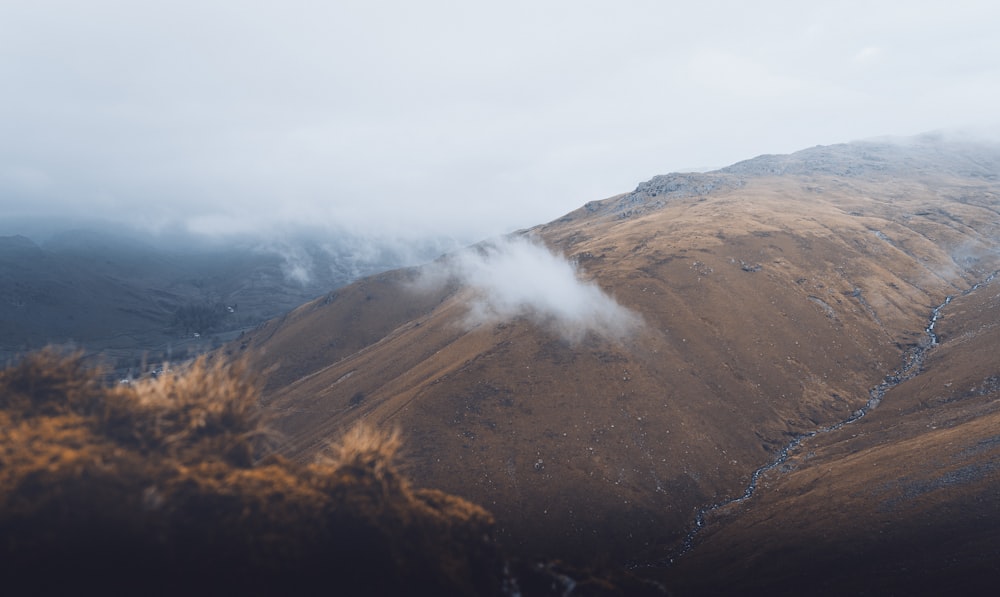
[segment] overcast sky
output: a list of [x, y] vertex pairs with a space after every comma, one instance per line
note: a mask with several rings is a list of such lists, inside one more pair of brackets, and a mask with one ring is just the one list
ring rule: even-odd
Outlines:
[[472, 240], [548, 221], [592, 200], [631, 190], [643, 179], [681, 169], [722, 166], [763, 153], [777, 153], [880, 135], [909, 135], [941, 128], [997, 124], [1000, 99], [1000, 2], [975, 2], [816, 2], [442, 1], [56, 0], [0, 0], [0, 218], [37, 213], [81, 214], [216, 233], [295, 222], [386, 235], [447, 235]]

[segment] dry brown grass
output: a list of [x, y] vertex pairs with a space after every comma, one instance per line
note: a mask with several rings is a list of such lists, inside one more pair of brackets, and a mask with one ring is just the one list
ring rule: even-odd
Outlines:
[[125, 395], [123, 400], [117, 401], [114, 409], [104, 413], [103, 423], [108, 434], [142, 445], [144, 449], [163, 452], [181, 460], [198, 459], [207, 454], [221, 456], [232, 465], [247, 466], [263, 454], [274, 434], [268, 429], [263, 412], [259, 407], [259, 382], [243, 361], [210, 364], [202, 357], [188, 366], [137, 382], [127, 390], [117, 392]]
[[442, 594], [489, 594], [500, 590], [502, 563], [492, 537], [492, 517], [479, 507], [437, 491], [415, 489], [398, 470], [394, 459], [402, 444], [401, 433], [358, 426], [346, 432], [317, 463], [303, 466], [266, 452], [273, 437], [258, 406], [258, 382], [245, 365], [198, 362], [130, 385], [105, 386], [98, 372], [86, 369], [79, 358], [48, 350], [28, 356], [0, 374], [0, 574], [11, 588], [33, 592], [140, 590], [144, 593], [215, 592], [256, 594], [310, 592], [319, 585], [333, 593], [395, 594], [415, 591]]
[[382, 479], [392, 476], [397, 467], [397, 459], [403, 444], [402, 435], [397, 427], [387, 431], [376, 428], [361, 421], [344, 432], [339, 439], [329, 444], [326, 452], [319, 454], [316, 460], [318, 465], [335, 469], [343, 469], [347, 468], [364, 471], [369, 471], [376, 477]]

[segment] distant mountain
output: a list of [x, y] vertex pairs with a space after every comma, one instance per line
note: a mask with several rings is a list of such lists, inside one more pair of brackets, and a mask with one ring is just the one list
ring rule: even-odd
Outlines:
[[[417, 483], [458, 494], [493, 511], [505, 545], [521, 554], [648, 566], [648, 574], [696, 594], [743, 586], [809, 594], [852, 587], [848, 565], [867, 560], [864, 575], [909, 588], [967, 573], [967, 590], [996, 571], [982, 566], [1000, 547], [994, 509], [1000, 489], [994, 404], [1000, 395], [993, 329], [998, 288], [989, 276], [1000, 268], [1000, 147], [926, 137], [810, 148], [787, 156], [763, 156], [709, 173], [678, 173], [655, 177], [628, 193], [587, 204], [562, 218], [515, 235], [548, 247], [532, 254], [529, 241], [489, 242], [423, 268], [392, 271], [357, 281], [265, 324], [225, 348], [229, 354], [248, 354], [257, 368], [272, 370], [265, 401], [287, 439], [283, 451], [294, 458], [309, 460], [335, 432], [362, 420], [384, 427], [401, 426], [410, 448], [408, 470]], [[937, 560], [937, 568], [919, 567], [912, 540], [936, 554], [968, 537], [969, 566]], [[580, 282], [566, 282], [549, 259], [575, 266]], [[938, 315], [941, 333], [925, 331]]]
[[19, 353], [53, 343], [74, 345], [117, 369], [120, 374], [138, 373], [143, 363], [183, 359], [217, 347], [250, 328], [359, 277], [407, 263], [407, 257], [374, 245], [364, 247], [368, 255], [359, 259], [355, 253], [361, 240], [352, 238], [314, 238], [294, 235], [267, 239], [247, 237], [224, 243], [178, 238], [163, 242], [148, 242], [131, 233], [104, 229], [50, 230], [39, 243], [23, 235], [0, 236], [0, 363]]
[[764, 155], [723, 168], [718, 172], [748, 176], [794, 175], [826, 175], [855, 178], [872, 177], [894, 177], [908, 179], [941, 176], [956, 176], [964, 178], [996, 181], [1000, 167], [1000, 157], [994, 144], [970, 140], [960, 141], [946, 140], [943, 135], [932, 133], [910, 138], [890, 138], [827, 146], [818, 146], [787, 155]]

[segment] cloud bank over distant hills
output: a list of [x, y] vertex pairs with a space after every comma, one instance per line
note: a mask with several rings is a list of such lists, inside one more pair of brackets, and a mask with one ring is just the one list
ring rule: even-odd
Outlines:
[[225, 0], [142, 3], [111, 0], [42, 0], [0, 4], [0, 214], [8, 218], [42, 214], [124, 221], [155, 231], [178, 229], [210, 236], [246, 234], [280, 224], [321, 226], [401, 238], [447, 236], [470, 242], [553, 219], [588, 201], [624, 192], [651, 176], [698, 166], [721, 167], [749, 157], [887, 134], [906, 135], [967, 124], [995, 122], [1000, 98], [1000, 37], [995, 34], [1000, 5], [985, 2], [804, 4], [792, 1], [672, 3], [636, 0], [607, 6], [563, 0], [477, 5], [430, 1], [247, 3]]
[[621, 305], [593, 282], [582, 280], [576, 266], [538, 242], [524, 237], [515, 236], [492, 240], [449, 256], [427, 267], [417, 285], [426, 287], [454, 281], [471, 289], [472, 293], [464, 323], [470, 328], [524, 318], [546, 328], [572, 343], [578, 342], [591, 333], [611, 341], [622, 340], [637, 330], [642, 320], [639, 316]]

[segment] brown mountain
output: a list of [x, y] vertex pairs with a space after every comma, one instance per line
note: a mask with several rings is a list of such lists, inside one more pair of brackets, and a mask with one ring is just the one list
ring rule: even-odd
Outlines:
[[[802, 545], [833, 555], [819, 567], [831, 574], [841, 562], [831, 546], [845, 547], [879, 523], [896, 525], [895, 540], [931, 542], [945, 527], [973, 529], [987, 510], [960, 506], [981, 497], [996, 511], [996, 426], [991, 413], [998, 391], [994, 325], [997, 287], [988, 284], [940, 309], [939, 338], [924, 332], [936, 307], [968, 290], [1000, 267], [995, 241], [1000, 231], [1000, 147], [923, 137], [902, 142], [876, 141], [814, 148], [785, 156], [763, 156], [710, 173], [660, 175], [625, 194], [588, 204], [558, 220], [523, 232], [575, 264], [582, 283], [570, 290], [544, 265], [552, 256], [543, 250], [525, 260], [503, 261], [505, 243], [487, 244], [421, 269], [399, 270], [368, 278], [309, 303], [250, 332], [228, 350], [252, 353], [256, 366], [271, 373], [264, 403], [278, 415], [287, 456], [309, 460], [333, 435], [359, 421], [402, 428], [409, 450], [407, 471], [420, 485], [439, 488], [485, 506], [496, 516], [501, 539], [517, 553], [612, 563], [651, 562], [650, 574], [693, 592], [717, 589], [703, 583], [706, 569], [724, 589], [772, 573], [798, 578], [774, 563]], [[756, 477], [754, 497], [705, 515], [709, 528], [690, 536], [699, 512], [743, 495]], [[997, 533], [977, 539], [997, 550]], [[462, 268], [469, 262], [486, 264], [472, 275]], [[804, 554], [787, 569], [807, 570]], [[819, 431], [789, 452], [789, 442]], [[608, 296], [633, 315], [621, 315]], [[683, 551], [673, 568], [660, 568]]]

